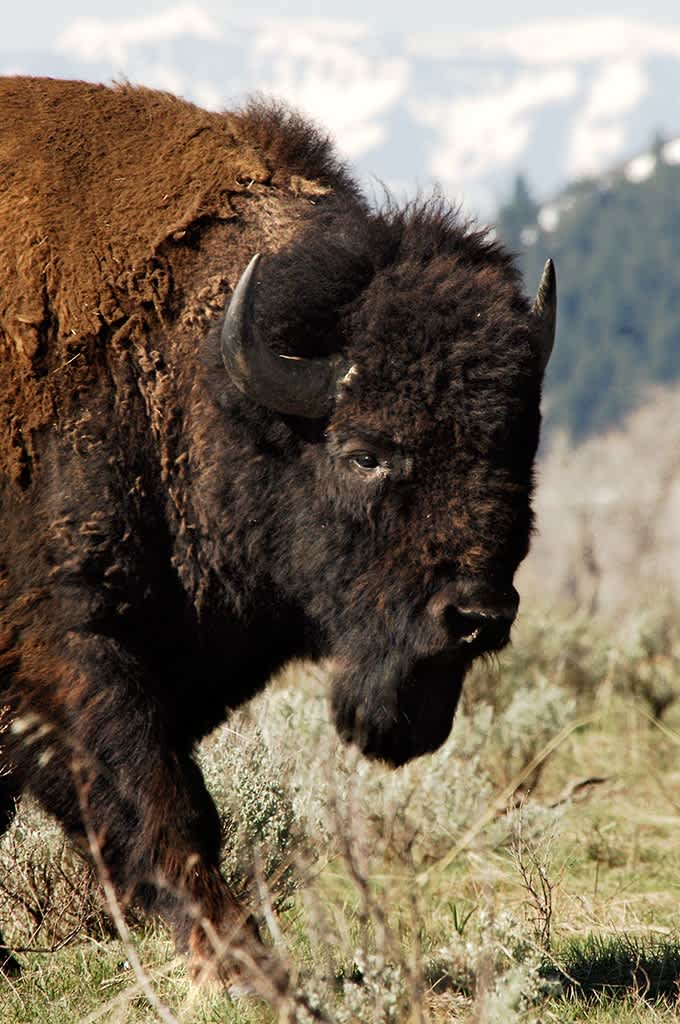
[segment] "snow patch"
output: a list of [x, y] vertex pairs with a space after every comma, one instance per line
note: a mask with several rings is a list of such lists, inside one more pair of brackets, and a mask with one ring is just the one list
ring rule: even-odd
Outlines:
[[218, 89], [208, 82], [199, 80], [192, 83], [191, 93], [197, 104], [209, 110], [218, 111], [224, 108], [224, 98]]
[[539, 236], [539, 231], [537, 227], [533, 226], [524, 226], [520, 232], [520, 241], [523, 246], [530, 247], [535, 244]]
[[596, 174], [606, 164], [614, 161], [625, 144], [625, 115], [634, 109], [647, 92], [648, 82], [640, 62], [636, 60], [620, 59], [604, 65], [594, 79], [584, 106], [577, 114], [569, 145], [567, 164], [569, 175], [576, 176]]
[[548, 204], [539, 210], [537, 216], [537, 221], [540, 227], [544, 232], [549, 233], [557, 229], [560, 219], [561, 213], [559, 207], [554, 204]]
[[656, 155], [651, 153], [646, 153], [638, 156], [629, 161], [624, 168], [624, 176], [630, 183], [640, 183], [651, 177], [656, 169], [657, 161]]
[[617, 59], [624, 55], [631, 58], [642, 58], [653, 54], [680, 57], [680, 30], [667, 25], [661, 25], [636, 19], [613, 17], [585, 17], [581, 18], [558, 18], [524, 24], [500, 31], [476, 31], [447, 36], [424, 32], [416, 33], [408, 42], [408, 52], [414, 56], [447, 59], [473, 58], [487, 61], [510, 57], [524, 64], [549, 66]]
[[358, 27], [345, 23], [344, 32], [329, 31], [329, 23], [321, 21], [297, 21], [293, 32], [289, 23], [278, 22], [256, 35], [254, 55], [262, 70], [259, 88], [286, 98], [335, 134], [344, 156], [357, 158], [386, 140], [386, 128], [381, 117], [405, 95], [411, 70], [408, 61], [400, 57], [382, 57], [352, 46], [357, 36]]
[[408, 108], [414, 119], [436, 130], [439, 136], [439, 144], [431, 159], [429, 169], [435, 177], [456, 182], [456, 187], [465, 187], [491, 171], [518, 160], [530, 139], [532, 125], [530, 115], [537, 108], [542, 108], [553, 102], [564, 101], [576, 93], [578, 86], [577, 76], [567, 68], [547, 71], [531, 71], [520, 74], [516, 79], [485, 93], [448, 99], [440, 97], [424, 100], [411, 99]]
[[680, 138], [676, 138], [664, 144], [661, 151], [664, 162], [670, 165], [675, 165], [680, 164]]
[[118, 67], [127, 63], [131, 49], [142, 44], [173, 40], [185, 36], [202, 39], [218, 39], [222, 36], [219, 24], [198, 7], [190, 5], [182, 5], [157, 14], [143, 16], [122, 21], [113, 21], [91, 18], [80, 18], [57, 37], [55, 48], [57, 52], [88, 62], [107, 60]]

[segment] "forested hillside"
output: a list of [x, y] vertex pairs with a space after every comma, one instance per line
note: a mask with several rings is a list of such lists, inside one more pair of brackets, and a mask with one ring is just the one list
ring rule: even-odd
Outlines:
[[513, 199], [498, 212], [498, 235], [520, 255], [529, 288], [536, 286], [545, 257], [551, 256], [557, 264], [559, 287], [558, 336], [547, 379], [546, 426], [564, 426], [575, 441], [618, 423], [625, 413], [636, 406], [651, 383], [676, 381], [680, 376], [680, 142], [657, 140], [651, 150], [604, 177], [575, 183], [549, 203], [540, 206], [533, 201], [524, 178], [517, 178]]

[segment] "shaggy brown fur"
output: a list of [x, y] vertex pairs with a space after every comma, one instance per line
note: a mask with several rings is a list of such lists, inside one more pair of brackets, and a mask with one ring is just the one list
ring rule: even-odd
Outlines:
[[[137, 88], [26, 79], [0, 80], [0, 435], [0, 704], [10, 725], [2, 738], [10, 774], [0, 778], [0, 823], [10, 821], [13, 798], [27, 786], [82, 844], [86, 824], [97, 834], [106, 866], [118, 890], [167, 915], [199, 960], [208, 953], [201, 917], [225, 935], [238, 926], [240, 912], [218, 872], [219, 820], [192, 757], [194, 744], [291, 657], [331, 655], [339, 667], [332, 694], [338, 729], [367, 753], [397, 764], [437, 747], [448, 734], [465, 672], [475, 656], [506, 644], [517, 603], [511, 579], [528, 546], [533, 462], [538, 436], [541, 371], [529, 308], [508, 254], [464, 225], [441, 201], [371, 212], [325, 138], [285, 108], [255, 103], [241, 113], [210, 114], [168, 95]], [[319, 356], [340, 351], [353, 366], [327, 422], [310, 422], [275, 413], [242, 396], [226, 373], [217, 347], [225, 302], [253, 252], [264, 252], [255, 313], [261, 331], [275, 352]]]

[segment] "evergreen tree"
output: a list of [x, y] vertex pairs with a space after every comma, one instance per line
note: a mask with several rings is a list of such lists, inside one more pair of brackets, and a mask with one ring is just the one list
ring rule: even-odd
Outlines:
[[[552, 256], [557, 266], [559, 294], [557, 339], [546, 382], [546, 427], [565, 426], [575, 440], [615, 425], [640, 400], [649, 384], [680, 379], [680, 166], [664, 159], [664, 140], [657, 138], [651, 150], [656, 159], [653, 172], [643, 180], [629, 180], [625, 168], [600, 179], [570, 186], [549, 205], [558, 212], [558, 224], [550, 232], [539, 227], [537, 220], [547, 225], [530, 196], [523, 177], [517, 179], [512, 200], [499, 211], [498, 234], [519, 255], [529, 290], [536, 287], [545, 258]], [[534, 233], [525, 229], [534, 224]]]
[[536, 217], [538, 208], [531, 196], [526, 178], [519, 173], [515, 179], [513, 194], [511, 200], [500, 208], [497, 220], [497, 226], [498, 232], [510, 249], [518, 253], [526, 246], [528, 233], [535, 232], [536, 226]]

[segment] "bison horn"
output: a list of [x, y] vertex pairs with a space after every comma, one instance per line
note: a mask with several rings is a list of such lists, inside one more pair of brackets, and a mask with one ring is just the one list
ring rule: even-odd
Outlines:
[[230, 300], [221, 334], [221, 351], [225, 367], [234, 384], [245, 395], [257, 403], [280, 413], [313, 419], [323, 418], [329, 413], [334, 400], [338, 379], [343, 370], [337, 358], [301, 358], [276, 355], [262, 340], [254, 322], [253, 314], [254, 282], [260, 257], [257, 253], [251, 260], [238, 282]]
[[531, 309], [531, 317], [537, 341], [537, 352], [541, 373], [545, 370], [554, 344], [556, 324], [557, 302], [556, 276], [553, 261], [549, 258], [545, 264], [538, 290]]

